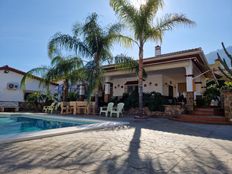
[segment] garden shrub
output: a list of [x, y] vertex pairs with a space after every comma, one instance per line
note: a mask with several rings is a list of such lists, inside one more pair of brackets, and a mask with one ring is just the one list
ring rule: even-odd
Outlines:
[[68, 95], [67, 100], [70, 101], [77, 101], [78, 97], [79, 97], [77, 93], [75, 92], [69, 92]]
[[220, 89], [215, 83], [214, 85], [213, 84], [209, 85], [208, 87], [208, 84], [206, 90], [203, 95], [205, 102], [206, 105], [209, 106], [212, 100], [219, 100], [220, 94]]
[[[160, 94], [161, 93], [156, 92], [153, 92], [149, 93], [143, 93], [143, 99], [144, 107], [148, 107], [150, 111], [163, 111], [163, 106], [161, 105], [168, 104], [168, 98], [165, 97]], [[115, 104], [119, 102], [124, 102], [125, 104], [125, 109], [127, 110], [131, 108], [138, 108], [139, 104], [139, 99], [138, 101], [139, 95], [137, 90], [136, 90], [129, 94], [128, 93], [124, 93], [122, 98], [120, 100], [116, 101], [118, 99], [114, 97], [110, 101], [115, 103]]]

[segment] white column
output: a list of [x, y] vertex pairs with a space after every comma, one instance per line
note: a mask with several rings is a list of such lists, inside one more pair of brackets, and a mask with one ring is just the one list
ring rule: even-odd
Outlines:
[[81, 84], [79, 88], [79, 95], [81, 96], [85, 95], [85, 90], [84, 85]]
[[176, 97], [179, 97], [178, 84], [177, 82], [175, 86], [176, 88]]
[[105, 83], [105, 95], [109, 95], [110, 93], [110, 84], [109, 83]]
[[199, 77], [196, 81], [195, 79], [196, 83], [195, 81], [196, 89], [196, 95], [202, 95], [202, 90], [201, 86], [202, 88], [202, 83], [200, 78]]
[[189, 61], [189, 65], [185, 67], [186, 71], [186, 82], [187, 92], [193, 92], [193, 66], [192, 61]]
[[105, 83], [110, 82], [110, 77], [106, 76], [108, 77], [105, 77]]
[[110, 93], [110, 82], [109, 84], [110, 80], [110, 77], [106, 76], [108, 77], [105, 77], [105, 82], [104, 86], [105, 88], [105, 92], [104, 90], [105, 95], [109, 95]]

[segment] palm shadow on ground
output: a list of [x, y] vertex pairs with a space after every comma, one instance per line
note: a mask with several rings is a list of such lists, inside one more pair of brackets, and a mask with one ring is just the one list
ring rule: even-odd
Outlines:
[[[79, 133], [70, 135], [47, 138], [25, 142], [1, 145], [0, 148], [0, 173], [27, 173], [24, 171], [29, 171], [47, 173], [80, 173], [84, 172], [89, 173], [143, 173], [185, 173], [189, 172], [202, 173], [209, 173], [222, 171], [224, 173], [230, 173], [232, 169], [228, 168], [227, 162], [232, 159], [229, 157], [232, 153], [231, 148], [231, 136], [225, 134], [222, 132], [231, 130], [232, 128], [227, 126], [223, 126], [207, 125], [207, 126], [179, 123], [168, 120], [158, 119], [159, 120], [131, 121], [129, 126], [118, 127], [110, 129], [100, 130], [92, 132], [81, 133], [82, 138], [79, 139], [74, 136], [79, 136]], [[215, 153], [218, 149], [222, 150], [222, 154]], [[210, 139], [205, 140], [205, 137], [210, 137]], [[97, 139], [92, 138], [96, 135]], [[193, 138], [193, 142], [189, 141]], [[211, 145], [207, 145], [210, 141]]]

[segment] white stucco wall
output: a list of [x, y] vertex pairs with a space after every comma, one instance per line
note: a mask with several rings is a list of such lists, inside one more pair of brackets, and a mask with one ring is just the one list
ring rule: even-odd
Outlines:
[[173, 78], [171, 78], [167, 76], [163, 76], [163, 85], [162, 83], [163, 87], [163, 95], [168, 96], [169, 94], [169, 86], [173, 86], [173, 95], [175, 98], [177, 94], [176, 93], [176, 87], [177, 81]]
[[[154, 92], [152, 91], [158, 92], [162, 94], [163, 94], [163, 85], [162, 87], [163, 81], [163, 75], [159, 74], [155, 75], [148, 75], [148, 76], [144, 82], [143, 84], [146, 84], [146, 88], [145, 85], [143, 88], [145, 93], [146, 92]], [[151, 81], [151, 85], [150, 83]]]
[[[154, 91], [158, 92], [162, 94], [163, 90], [162, 89], [163, 80], [162, 75], [148, 75], [148, 76], [144, 82], [142, 83], [147, 85], [145, 86], [147, 87], [143, 87], [145, 93], [146, 92], [150, 92]], [[118, 78], [120, 77], [113, 77], [115, 78], [111, 78], [110, 82], [113, 83], [113, 96], [122, 96], [125, 91], [125, 83], [128, 81], [135, 81], [138, 79], [135, 77], [124, 77]], [[157, 86], [154, 85], [157, 84]], [[120, 87], [123, 86], [123, 88]], [[151, 81], [151, 85], [150, 83]]]
[[[20, 101], [24, 101], [24, 91], [19, 87], [18, 89], [14, 90], [8, 89], [7, 86], [8, 83], [17, 83], [19, 86], [21, 82], [21, 80], [23, 77], [23, 75], [10, 71], [8, 73], [4, 73], [4, 71], [2, 70], [0, 70], [0, 101], [15, 101], [19, 102]], [[39, 83], [40, 84], [39, 80], [33, 79], [28, 79], [26, 83], [26, 91], [37, 91], [46, 92], [46, 88], [41, 85], [40, 87]], [[50, 89], [51, 93], [54, 93], [55, 91], [56, 86], [54, 85], [50, 85]]]

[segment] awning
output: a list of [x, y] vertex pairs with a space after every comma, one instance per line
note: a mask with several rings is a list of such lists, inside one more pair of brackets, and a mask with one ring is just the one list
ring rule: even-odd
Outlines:
[[128, 81], [123, 85], [138, 85], [138, 81]]

